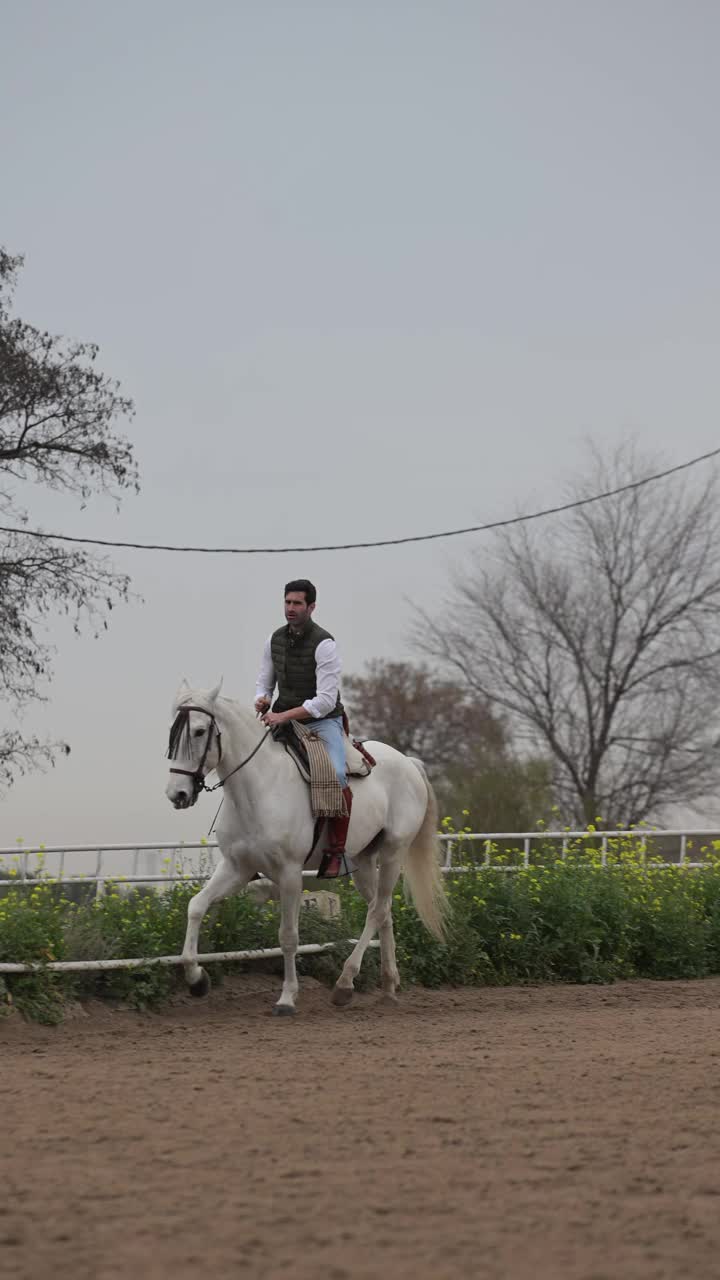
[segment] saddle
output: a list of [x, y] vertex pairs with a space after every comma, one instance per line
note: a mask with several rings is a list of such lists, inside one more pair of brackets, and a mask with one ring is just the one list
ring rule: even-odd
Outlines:
[[[307, 749], [302, 739], [294, 731], [291, 722], [274, 726], [271, 732], [274, 740], [281, 742], [298, 769], [305, 782], [310, 785], [312, 781]], [[365, 748], [361, 740], [350, 737], [348, 719], [343, 713], [343, 718], [346, 767], [347, 777], [364, 777], [368, 775], [377, 762]]]

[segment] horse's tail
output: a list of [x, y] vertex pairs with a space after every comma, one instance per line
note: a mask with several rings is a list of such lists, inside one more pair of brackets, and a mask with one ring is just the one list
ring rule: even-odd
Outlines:
[[427, 791], [427, 805], [422, 825], [409, 849], [405, 859], [404, 872], [405, 883], [411, 899], [420, 918], [427, 929], [440, 941], [444, 940], [447, 914], [449, 906], [438, 855], [438, 806], [434, 791], [421, 761], [413, 757], [408, 757], [422, 775]]

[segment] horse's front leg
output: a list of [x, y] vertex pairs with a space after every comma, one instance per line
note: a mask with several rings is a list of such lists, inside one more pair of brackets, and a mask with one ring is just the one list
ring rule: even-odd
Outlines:
[[210, 988], [210, 979], [205, 970], [197, 964], [198, 944], [201, 922], [212, 904], [243, 888], [249, 880], [250, 871], [240, 870], [223, 858], [204, 888], [189, 901], [187, 915], [187, 927], [182, 956], [185, 978], [192, 994], [196, 996], [206, 996]]
[[298, 924], [302, 890], [302, 867], [296, 866], [284, 869], [279, 879], [279, 892], [281, 911], [279, 938], [284, 960], [284, 981], [280, 997], [273, 1010], [274, 1015], [292, 1015], [296, 1013], [295, 1001], [298, 991], [298, 982], [296, 970], [296, 958], [299, 936]]

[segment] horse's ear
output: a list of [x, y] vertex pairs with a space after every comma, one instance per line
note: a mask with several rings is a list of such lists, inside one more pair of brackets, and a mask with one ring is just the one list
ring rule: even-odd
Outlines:
[[219, 694], [222, 687], [223, 681], [223, 677], [221, 676], [220, 680], [216, 686], [211, 690], [207, 693], [208, 701], [212, 704], [215, 702]]
[[173, 708], [173, 712], [184, 695], [188, 693], [190, 689], [190, 685], [184, 676], [176, 692]]

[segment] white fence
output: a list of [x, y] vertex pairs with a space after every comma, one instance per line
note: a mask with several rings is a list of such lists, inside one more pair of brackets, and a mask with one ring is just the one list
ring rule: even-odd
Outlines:
[[[216, 841], [202, 841], [184, 844], [158, 843], [20, 847], [0, 848], [0, 873], [11, 876], [10, 883], [31, 886], [45, 884], [96, 884], [96, 894], [102, 894], [108, 880], [128, 885], [158, 883], [168, 885], [182, 880], [203, 881], [209, 879], [218, 857]], [[467, 845], [480, 843], [483, 852], [472, 863], [493, 871], [510, 872], [533, 866], [533, 845], [553, 846], [562, 860], [584, 843], [598, 845], [602, 864], [606, 865], [613, 841], [630, 836], [639, 843], [643, 856], [653, 856], [653, 847], [660, 851], [660, 866], [682, 865], [698, 869], [707, 864], [706, 859], [689, 858], [687, 853], [705, 853], [717, 840], [720, 853], [720, 832], [706, 829], [656, 830], [642, 828], [632, 832], [549, 831], [440, 834], [444, 847], [443, 872], [460, 874], [469, 869], [468, 864], [455, 862], [458, 853], [467, 858]], [[183, 963], [178, 955], [27, 964], [0, 963], [0, 973], [25, 973], [40, 969], [61, 972], [143, 968], [153, 966], [175, 966]], [[280, 948], [202, 954], [198, 958], [200, 963], [274, 958], [283, 955]], [[95, 864], [91, 871], [68, 874], [66, 864], [70, 857], [89, 859]], [[300, 945], [297, 955], [312, 954], [333, 949], [336, 943]], [[518, 861], [496, 862], [497, 846], [510, 846]], [[119, 861], [130, 865], [129, 873], [111, 870], [109, 863]], [[151, 865], [165, 861], [166, 871], [150, 871]], [[668, 847], [676, 844], [675, 857], [668, 860]], [[316, 878], [316, 871], [304, 872], [306, 878]], [[207, 869], [191, 864], [207, 862]], [[140, 869], [142, 860], [148, 869]]]
[[[125, 884], [171, 884], [181, 880], [206, 881], [220, 857], [215, 839], [185, 843], [148, 842], [135, 844], [10, 846], [0, 848], [0, 880], [9, 875], [17, 882], [31, 886], [47, 883], [49, 878], [56, 884], [96, 883], [100, 893], [108, 880]], [[584, 843], [599, 844], [602, 864], [606, 863], [610, 842], [631, 836], [648, 856], [653, 856], [653, 849], [658, 847], [664, 858], [663, 865], [703, 866], [705, 859], [689, 858], [688, 853], [698, 852], [716, 840], [720, 843], [720, 831], [711, 829], [642, 829], [632, 831], [566, 831], [498, 832], [441, 834], [439, 838], [444, 846], [443, 869], [461, 871], [465, 868], [457, 860], [458, 853], [466, 858], [468, 845], [481, 844], [482, 853], [472, 861], [499, 871], [512, 871], [533, 865], [533, 848], [543, 844], [555, 845], [559, 857], [565, 860], [572, 848]], [[511, 863], [497, 862], [496, 845], [511, 845], [519, 860]], [[68, 859], [85, 862], [88, 870], [69, 872]], [[667, 858], [668, 847], [674, 843], [676, 856]], [[309, 879], [315, 876], [315, 872], [304, 872]]]

